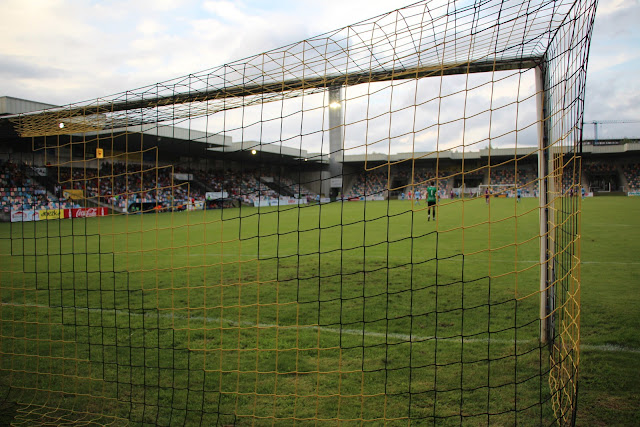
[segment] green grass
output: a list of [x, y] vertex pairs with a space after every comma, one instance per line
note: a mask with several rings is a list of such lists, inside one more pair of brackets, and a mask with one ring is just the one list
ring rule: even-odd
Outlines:
[[640, 327], [640, 257], [640, 198], [607, 197], [588, 199], [583, 203], [582, 228], [582, 298], [581, 335], [583, 348], [581, 358], [577, 425], [640, 425], [640, 413], [637, 403], [640, 399], [640, 385], [637, 380], [640, 367], [640, 337], [637, 333]]
[[[552, 416], [548, 380], [548, 352], [538, 344], [538, 215], [535, 199], [521, 202], [494, 199], [489, 207], [480, 199], [441, 205], [438, 222], [426, 222], [426, 212], [405, 202], [348, 203], [279, 210], [272, 208], [140, 215], [0, 225], [0, 305], [1, 335], [0, 386], [10, 402], [18, 402], [18, 420], [107, 422], [162, 425], [187, 424], [312, 424], [319, 419], [351, 425], [366, 421], [406, 426], [408, 417], [416, 423], [499, 425], [548, 423]], [[635, 280], [639, 235], [636, 226], [640, 199], [586, 199], [583, 218], [582, 327], [581, 382], [578, 421], [591, 424], [620, 413], [619, 423], [638, 421], [630, 403], [638, 396], [638, 387], [615, 388], [637, 362], [638, 291]], [[613, 356], [625, 366], [599, 363]], [[615, 382], [601, 381], [601, 372]]]

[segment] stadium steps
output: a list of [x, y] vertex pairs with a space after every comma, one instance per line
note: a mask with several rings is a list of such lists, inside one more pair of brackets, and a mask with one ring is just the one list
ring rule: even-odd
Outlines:
[[621, 164], [617, 164], [616, 166], [621, 185], [621, 188], [625, 189], [629, 189], [629, 184]]
[[57, 179], [50, 175], [52, 168], [47, 167], [47, 176], [40, 176], [34, 173], [29, 175], [31, 178], [41, 186], [46, 189], [48, 195], [50, 198], [53, 194], [57, 197], [55, 194], [55, 187], [58, 183]]
[[124, 208], [119, 207], [108, 204], [95, 199], [96, 198], [88, 198], [87, 197], [86, 202], [84, 207], [103, 207], [108, 209], [119, 213], [123, 213], [125, 212]]
[[284, 185], [280, 185], [274, 180], [273, 182], [269, 182], [260, 178], [259, 177], [259, 181], [263, 184], [271, 189], [280, 195], [292, 197], [294, 195], [293, 191]]
[[204, 194], [210, 191], [214, 191], [213, 189], [209, 189], [205, 184], [195, 177], [188, 181], [190, 183], [191, 187], [194, 187], [200, 191]]
[[[40, 176], [36, 174], [31, 174], [31, 178], [47, 190], [47, 197], [51, 200], [60, 200], [60, 195], [55, 194], [55, 188], [58, 183], [57, 179], [52, 176], [53, 175], [48, 174], [45, 176]], [[103, 207], [121, 213], [125, 212], [123, 208], [117, 207], [100, 201], [94, 198], [84, 198], [84, 207]]]

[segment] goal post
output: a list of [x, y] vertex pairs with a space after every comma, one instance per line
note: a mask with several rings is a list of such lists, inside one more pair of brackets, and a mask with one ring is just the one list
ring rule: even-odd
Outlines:
[[541, 343], [546, 344], [549, 338], [549, 317], [548, 302], [549, 270], [548, 219], [549, 210], [548, 207], [548, 190], [547, 183], [548, 169], [549, 126], [548, 115], [549, 109], [547, 103], [549, 99], [545, 95], [548, 86], [541, 67], [535, 67], [536, 101], [537, 114], [539, 118], [538, 123], [538, 170], [539, 196], [540, 252], [540, 339]]

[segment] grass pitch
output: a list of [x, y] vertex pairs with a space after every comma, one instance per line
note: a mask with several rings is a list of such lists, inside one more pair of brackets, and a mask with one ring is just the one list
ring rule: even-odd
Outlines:
[[624, 425], [629, 426], [640, 425], [640, 411], [637, 403], [640, 399], [640, 384], [637, 380], [640, 369], [640, 336], [636, 333], [640, 328], [640, 208], [640, 197], [599, 197], [585, 200], [582, 205], [582, 260], [581, 355], [577, 425], [592, 426]]
[[[341, 419], [347, 424], [388, 420], [393, 424], [437, 422], [443, 424], [536, 424], [549, 419], [548, 352], [538, 344], [538, 214], [535, 200], [494, 199], [489, 207], [481, 200], [442, 202], [437, 221], [427, 221], [425, 207], [402, 201], [335, 204], [297, 208], [247, 208], [218, 211], [150, 214], [1, 225], [2, 337], [1, 385], [19, 420], [77, 421], [172, 425], [179, 424], [310, 424]], [[635, 200], [593, 199], [585, 201], [586, 213], [583, 228], [590, 229], [589, 210], [607, 202], [639, 207]], [[591, 264], [583, 265], [583, 288], [598, 273], [588, 274]], [[588, 242], [582, 255], [590, 257]]]

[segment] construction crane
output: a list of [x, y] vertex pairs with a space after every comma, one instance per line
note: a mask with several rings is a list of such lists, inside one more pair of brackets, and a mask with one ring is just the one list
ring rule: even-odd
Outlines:
[[601, 120], [599, 121], [592, 121], [586, 122], [584, 123], [593, 124], [594, 126], [594, 145], [596, 145], [598, 141], [598, 125], [601, 124], [611, 124], [632, 123], [640, 123], [640, 120]]

